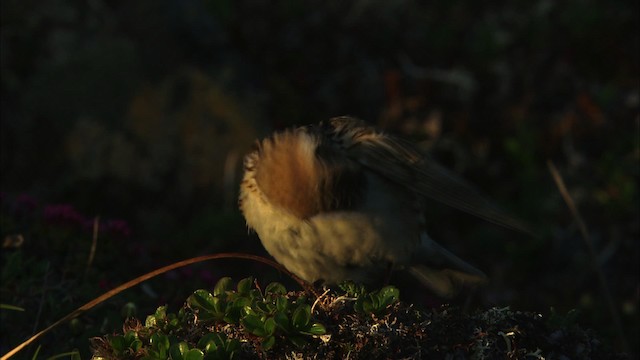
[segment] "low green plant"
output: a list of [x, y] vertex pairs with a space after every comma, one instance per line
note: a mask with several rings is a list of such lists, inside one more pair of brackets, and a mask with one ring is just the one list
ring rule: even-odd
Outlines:
[[360, 298], [355, 302], [354, 307], [355, 310], [362, 313], [368, 313], [379, 314], [386, 310], [391, 305], [399, 300], [399, 290], [392, 286], [387, 286], [377, 291], [370, 293]]
[[198, 348], [203, 350], [207, 357], [205, 358], [214, 360], [231, 359], [235, 357], [235, 354], [240, 350], [240, 343], [238, 339], [230, 339], [223, 333], [212, 332], [207, 334], [200, 339], [197, 344]]
[[366, 294], [367, 294], [367, 288], [362, 284], [356, 283], [352, 281], [345, 281], [337, 285], [341, 290], [345, 292], [345, 296], [355, 298], [359, 298]]
[[387, 286], [377, 291], [369, 292], [367, 290], [363, 285], [348, 281], [340, 284], [340, 288], [345, 291], [345, 295], [356, 299], [354, 303], [354, 310], [359, 313], [379, 315], [387, 309], [391, 305], [395, 303], [399, 300], [399, 290], [393, 286]]
[[143, 344], [139, 337], [137, 332], [131, 330], [122, 335], [117, 335], [109, 337], [108, 342], [112, 350], [113, 354], [118, 357], [122, 357], [128, 355], [132, 355], [138, 352], [142, 348]]
[[314, 321], [306, 296], [295, 296], [291, 299], [285, 287], [279, 283], [271, 283], [263, 291], [256, 286], [252, 277], [240, 280], [234, 288], [232, 278], [225, 277], [218, 281], [212, 291], [201, 289], [194, 291], [187, 299], [184, 306], [176, 313], [169, 313], [166, 306], [161, 306], [152, 314], [147, 316], [144, 325], [134, 323], [123, 335], [106, 336], [102, 339], [94, 339], [94, 359], [121, 358], [140, 358], [148, 360], [172, 359], [197, 360], [201, 359], [212, 360], [236, 358], [241, 346], [239, 339], [231, 337], [220, 331], [216, 331], [216, 326], [230, 324], [246, 333], [256, 337], [260, 348], [264, 351], [271, 349], [279, 341], [287, 341], [299, 348], [308, 343], [312, 336], [325, 334], [327, 329], [321, 324]]
[[297, 346], [303, 346], [310, 335], [320, 335], [326, 332], [323, 325], [312, 321], [311, 308], [305, 296], [301, 296], [292, 301], [287, 296], [286, 288], [281, 283], [271, 283], [265, 289], [264, 293], [252, 286], [254, 279], [250, 277], [239, 281], [235, 291], [231, 289], [231, 278], [223, 278], [216, 285], [212, 293], [205, 290], [196, 290], [187, 300], [187, 305], [194, 310], [200, 321], [222, 321], [230, 324], [241, 325], [248, 332], [262, 338], [261, 345], [266, 351], [275, 345], [276, 338], [280, 335]]

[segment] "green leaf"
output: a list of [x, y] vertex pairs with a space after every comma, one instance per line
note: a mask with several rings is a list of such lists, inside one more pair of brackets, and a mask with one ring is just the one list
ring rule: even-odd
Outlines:
[[134, 353], [141, 349], [143, 346], [143, 344], [141, 340], [134, 340], [130, 345], [130, 347]]
[[118, 354], [120, 354], [124, 353], [125, 349], [127, 348], [125, 339], [124, 337], [120, 335], [116, 335], [116, 336], [109, 337], [109, 344], [112, 349]]
[[243, 308], [251, 304], [251, 300], [248, 298], [244, 297], [240, 297], [233, 301], [233, 306], [236, 307]]
[[[267, 314], [271, 313], [272, 309], [268, 304], [267, 304], [263, 302], [257, 302], [254, 307], [259, 311], [263, 313]], [[273, 309], [274, 310], [275, 310], [275, 306]]]
[[265, 289], [265, 293], [284, 295], [287, 293], [285, 286], [280, 283], [276, 282], [271, 282]]
[[250, 304], [249, 305], [245, 305], [242, 309], [242, 313], [245, 315], [253, 315], [258, 316], [258, 313], [252, 308]]
[[237, 285], [237, 292], [242, 295], [248, 295], [253, 286], [254, 281], [253, 277], [248, 277], [239, 281]]
[[205, 290], [199, 289], [194, 292], [187, 300], [189, 304], [194, 307], [199, 309], [203, 309], [209, 312], [216, 312], [215, 305], [216, 300], [212, 294]]
[[245, 313], [244, 308], [250, 303], [249, 299], [245, 298], [240, 298], [228, 304], [225, 312], [223, 320], [230, 324], [237, 324], [240, 320], [240, 319]]
[[286, 332], [290, 332], [290, 325], [288, 316], [283, 312], [279, 312], [274, 315], [274, 320], [277, 326]]
[[189, 345], [185, 342], [180, 342], [180, 343], [172, 345], [170, 349], [170, 353], [171, 357], [172, 360], [184, 360], [186, 354], [189, 350]]
[[304, 304], [298, 307], [294, 312], [292, 319], [293, 324], [294, 328], [298, 330], [302, 330], [306, 329], [306, 328], [309, 323], [311, 316], [310, 309], [310, 305]]
[[168, 350], [169, 350], [170, 344], [168, 337], [166, 335], [159, 333], [154, 333], [150, 339], [150, 344], [152, 349], [161, 357], [166, 357]]
[[126, 343], [129, 344], [138, 339], [138, 336], [136, 332], [132, 330], [128, 330], [124, 336], [124, 338]]
[[179, 319], [176, 318], [174, 314], [170, 314], [172, 315], [169, 319], [168, 324], [169, 328], [174, 329], [178, 328], [180, 324]]
[[[202, 312], [199, 315], [202, 320], [209, 320], [213, 319], [218, 320], [222, 320], [227, 312], [227, 302], [219, 296], [214, 296], [205, 290], [197, 290], [187, 299], [187, 303], [193, 308]], [[176, 321], [177, 326], [180, 321]]]
[[197, 347], [205, 351], [205, 353], [216, 350], [220, 344], [216, 342], [219, 338], [219, 334], [214, 332], [210, 333], [206, 334], [200, 338], [200, 339], [197, 343]]
[[225, 350], [230, 354], [232, 354], [234, 352], [239, 350], [241, 345], [239, 340], [237, 339], [226, 339], [225, 341], [226, 347], [225, 345]]
[[387, 286], [385, 287], [379, 291], [379, 294], [382, 299], [381, 305], [386, 308], [389, 305], [398, 301], [399, 297], [399, 290], [395, 287], [391, 286]]
[[263, 297], [260, 291], [260, 290], [254, 288], [249, 291], [249, 298], [252, 300], [262, 299]]
[[154, 314], [154, 317], [157, 319], [155, 320], [165, 319], [166, 317], [166, 306], [161, 306], [157, 308]]
[[255, 335], [263, 337], [263, 336], [267, 335], [264, 329], [264, 323], [259, 316], [250, 314], [245, 316], [241, 321], [242, 325], [244, 326], [246, 330], [254, 334]]
[[363, 312], [367, 313], [371, 313], [375, 312], [375, 307], [374, 309], [373, 305], [369, 295], [366, 300], [365, 298], [362, 303], [362, 308]]
[[306, 332], [312, 335], [322, 335], [326, 333], [326, 329], [322, 324], [318, 323], [314, 323]]
[[360, 284], [357, 284], [352, 281], [345, 281], [338, 285], [344, 292], [345, 290], [345, 296], [359, 298], [365, 294], [367, 293], [365, 286]]
[[124, 335], [124, 339], [126, 348], [131, 349], [134, 353], [138, 351], [142, 346], [142, 342], [139, 338], [137, 332], [133, 331], [134, 330], [130, 330]]
[[274, 346], [275, 342], [275, 337], [273, 336], [269, 336], [263, 340], [261, 344], [264, 350], [268, 350], [272, 348]]
[[265, 319], [264, 326], [265, 334], [269, 336], [274, 334], [276, 326], [276, 323], [273, 317], [272, 317]]
[[354, 309], [356, 312], [367, 313], [379, 313], [385, 310], [390, 305], [398, 301], [399, 297], [399, 290], [392, 286], [387, 286], [378, 291], [367, 294], [358, 298], [354, 304]]
[[223, 319], [226, 322], [232, 324], [237, 324], [239, 321], [241, 316], [245, 314], [245, 307], [250, 308], [251, 300], [245, 297], [241, 297], [229, 303], [226, 307], [225, 312]]
[[189, 349], [184, 356], [184, 360], [201, 360], [204, 358], [204, 354], [201, 350], [197, 349]]
[[287, 309], [289, 303], [287, 298], [283, 296], [280, 296], [276, 298], [276, 307], [277, 311], [283, 312], [284, 311]]
[[225, 294], [227, 291], [231, 291], [232, 287], [232, 279], [229, 277], [222, 277], [216, 284], [213, 291], [213, 295], [216, 296]]
[[157, 326], [157, 320], [154, 315], [148, 315], [146, 318], [145, 323], [145, 327], [149, 328]]
[[376, 310], [376, 311], [380, 309], [382, 300], [381, 299], [380, 295], [376, 293], [369, 295], [369, 297], [371, 304], [372, 309]]
[[217, 314], [224, 314], [224, 313], [226, 309], [226, 302], [221, 299], [222, 298], [217, 297], [213, 297], [213, 302], [212, 300], [214, 311]]

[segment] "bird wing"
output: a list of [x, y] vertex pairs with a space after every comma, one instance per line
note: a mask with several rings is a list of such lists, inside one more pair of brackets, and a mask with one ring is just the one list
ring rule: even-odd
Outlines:
[[[367, 168], [392, 181], [410, 189], [419, 194], [504, 227], [532, 234], [527, 225], [500, 209], [463, 179], [449, 171], [426, 156], [416, 146], [409, 142], [393, 136], [379, 132], [369, 127], [365, 129], [358, 127], [352, 129], [353, 141], [345, 147], [347, 154]], [[358, 125], [362, 123], [353, 123]]]

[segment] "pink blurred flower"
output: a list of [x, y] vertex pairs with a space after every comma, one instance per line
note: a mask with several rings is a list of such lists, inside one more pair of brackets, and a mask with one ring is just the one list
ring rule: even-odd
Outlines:
[[192, 278], [194, 274], [194, 270], [193, 269], [189, 267], [184, 267], [186, 268], [181, 268], [180, 271], [181, 275], [186, 278]]
[[109, 290], [113, 288], [113, 286], [109, 280], [105, 279], [101, 279], [98, 284], [99, 288], [103, 290]]
[[213, 283], [216, 278], [213, 273], [210, 270], [202, 269], [199, 274], [201, 279], [206, 282], [209, 283]]
[[86, 222], [85, 217], [76, 210], [72, 205], [68, 204], [52, 204], [44, 206], [44, 220], [49, 223], [61, 225], [66, 225], [83, 226]]
[[32, 212], [37, 206], [37, 200], [30, 195], [23, 193], [17, 196], [14, 201], [14, 206], [17, 211]]
[[131, 236], [131, 230], [128, 224], [125, 220], [117, 219], [110, 219], [105, 222], [103, 226], [105, 232], [111, 235], [118, 237], [124, 237], [126, 238]]

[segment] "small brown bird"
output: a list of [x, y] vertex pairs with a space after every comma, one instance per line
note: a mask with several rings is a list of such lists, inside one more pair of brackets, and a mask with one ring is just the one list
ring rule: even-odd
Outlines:
[[392, 269], [405, 269], [441, 297], [452, 297], [462, 286], [479, 284], [486, 281], [485, 275], [432, 240], [425, 232], [423, 212], [428, 197], [506, 227], [527, 231], [524, 225], [499, 210], [470, 186], [423, 155], [415, 145], [366, 125], [363, 121], [348, 117], [338, 117], [322, 123], [284, 131], [258, 142], [257, 150], [246, 156], [244, 163], [245, 172], [240, 191], [239, 205], [249, 227], [255, 229], [267, 251], [291, 272], [310, 282], [322, 280], [328, 283], [338, 283], [345, 280], [367, 283], [381, 281]]

